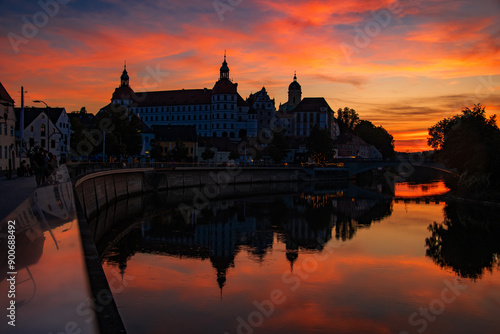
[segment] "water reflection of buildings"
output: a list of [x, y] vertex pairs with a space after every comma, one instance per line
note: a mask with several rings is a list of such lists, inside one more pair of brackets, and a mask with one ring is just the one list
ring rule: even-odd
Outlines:
[[[74, 220], [75, 216], [72, 185], [69, 181], [69, 175], [64, 167], [54, 173], [50, 179], [51, 183], [35, 190], [35, 192], [0, 223], [0, 235], [8, 236], [8, 221], [15, 221], [16, 252], [15, 257], [15, 270], [18, 276], [17, 285], [32, 283], [32, 288], [23, 287], [18, 289], [17, 307], [21, 307], [33, 299], [36, 293], [36, 281], [30, 270], [30, 266], [37, 264], [42, 257], [47, 234], [58, 248], [57, 240], [53, 234], [53, 229]], [[2, 282], [12, 270], [8, 270], [7, 256], [0, 258], [0, 282]], [[0, 238], [0, 254], [8, 254], [8, 237]]]
[[[190, 211], [186, 220], [180, 212], [167, 215], [159, 215], [140, 221], [134, 233], [116, 243], [113, 249], [102, 255], [110, 263], [118, 265], [124, 273], [129, 258], [138, 252], [161, 254], [178, 257], [187, 257], [210, 261], [216, 272], [216, 280], [221, 289], [226, 283], [228, 271], [235, 266], [235, 258], [239, 252], [246, 251], [254, 261], [262, 262], [268, 252], [272, 251], [274, 238], [285, 245], [286, 259], [290, 263], [291, 269], [302, 251], [321, 252], [325, 246], [332, 238], [332, 229], [336, 227], [336, 237], [345, 240], [353, 237], [357, 228], [362, 225], [369, 226], [371, 211], [378, 205], [374, 199], [369, 201], [345, 199], [342, 191], [319, 195], [282, 196], [229, 201], [213, 203], [200, 212]], [[390, 214], [390, 204], [385, 203], [383, 212]], [[348, 234], [344, 236], [347, 221], [351, 223]]]

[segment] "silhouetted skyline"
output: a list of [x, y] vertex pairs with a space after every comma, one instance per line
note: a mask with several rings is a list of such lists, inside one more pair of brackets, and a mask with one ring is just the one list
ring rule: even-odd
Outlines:
[[79, 110], [83, 105], [93, 114], [109, 101], [109, 96], [117, 85], [116, 77], [126, 59], [134, 90], [145, 91], [205, 87], [211, 87], [217, 77], [221, 57], [226, 49], [231, 66], [232, 77], [244, 97], [265, 87], [278, 104], [286, 101], [288, 85], [296, 70], [305, 96], [325, 97], [334, 110], [348, 106], [357, 110], [362, 118], [383, 126], [393, 133], [398, 151], [428, 149], [425, 142], [428, 128], [438, 120], [458, 113], [462, 107], [481, 102], [491, 114], [498, 113], [500, 106], [497, 90], [500, 80], [497, 36], [500, 4], [497, 0], [433, 1], [290, 1], [278, 0], [233, 1], [231, 6], [223, 1], [142, 1], [77, 1], [57, 0], [37, 3], [23, 0], [5, 5], [1, 13], [0, 34], [3, 47], [0, 51], [0, 79], [19, 107], [21, 84], [27, 91], [27, 104], [40, 99], [52, 106], [65, 107], [68, 111]]

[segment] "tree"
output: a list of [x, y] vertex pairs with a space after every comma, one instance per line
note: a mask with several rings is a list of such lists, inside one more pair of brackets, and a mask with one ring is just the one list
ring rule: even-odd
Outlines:
[[240, 155], [238, 151], [234, 150], [230, 152], [229, 157], [230, 160], [235, 160], [240, 158]]
[[284, 134], [281, 132], [275, 132], [271, 143], [269, 147], [269, 154], [274, 162], [276, 163], [280, 163], [287, 155], [289, 150], [287, 149], [289, 148], [288, 141]]
[[306, 145], [309, 155], [315, 163], [323, 163], [328, 161], [333, 157], [334, 147], [333, 141], [328, 130], [320, 128], [316, 126], [311, 130], [310, 136], [306, 139]]
[[496, 123], [496, 116], [486, 117], [485, 108], [479, 104], [474, 106], [472, 110], [465, 107], [461, 114], [441, 120], [429, 129], [428, 144], [436, 149], [436, 158], [451, 168], [456, 169], [461, 176], [457, 184], [457, 189], [465, 195], [472, 195], [476, 197], [491, 197], [492, 192], [497, 193], [500, 186], [500, 177], [498, 171], [500, 167], [500, 130]]
[[211, 145], [209, 145], [208, 142], [204, 150], [201, 155], [202, 159], [206, 161], [213, 159], [215, 156], [215, 152], [211, 149]]
[[188, 156], [188, 149], [182, 141], [178, 140], [177, 140], [175, 145], [173, 149], [168, 153], [170, 158], [170, 160], [174, 161], [183, 162], [187, 160]]
[[338, 115], [337, 118], [341, 132], [346, 131], [350, 131], [354, 130], [354, 129], [359, 122], [359, 116], [357, 112], [353, 109], [346, 107], [343, 109], [339, 108], [337, 112]]
[[247, 137], [247, 129], [240, 129], [238, 133], [239, 138], [243, 139]]
[[362, 139], [368, 143], [376, 147], [383, 157], [387, 159], [391, 159], [395, 157], [394, 144], [394, 140], [392, 135], [387, 132], [382, 126], [375, 126], [372, 122], [364, 120], [360, 120], [357, 124], [354, 129], [354, 133]]
[[155, 140], [152, 143], [151, 154], [151, 158], [155, 159], [157, 161], [163, 161], [164, 159], [163, 148], [159, 142]]
[[76, 117], [71, 117], [70, 120], [71, 125], [70, 144], [72, 149], [76, 151], [78, 143], [85, 141], [85, 136], [83, 132], [85, 129], [86, 131], [86, 126]]
[[[142, 138], [141, 133], [143, 124], [136, 115], [130, 112], [126, 107], [118, 105], [113, 105], [107, 110], [103, 110], [96, 115], [97, 120], [96, 124], [100, 124], [102, 122], [110, 125], [106, 127], [113, 130], [106, 134], [106, 145], [108, 145], [108, 139], [113, 141], [113, 135], [119, 144], [113, 146], [113, 142], [110, 142], [111, 147], [105, 151], [112, 155], [118, 155], [122, 154], [126, 156], [130, 156], [139, 155], [142, 150]], [[94, 153], [98, 153], [102, 152], [102, 146], [96, 145]]]

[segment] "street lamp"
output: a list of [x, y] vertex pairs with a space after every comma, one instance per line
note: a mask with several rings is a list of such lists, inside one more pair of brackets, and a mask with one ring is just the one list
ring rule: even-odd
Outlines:
[[[49, 152], [49, 115], [47, 110], [46, 114], [47, 118], [47, 124], [45, 138], [46, 136], [46, 142], [47, 152]], [[45, 105], [47, 109], [51, 108], [47, 105], [47, 103], [41, 100], [33, 100], [34, 103], [41, 103], [45, 104]]]

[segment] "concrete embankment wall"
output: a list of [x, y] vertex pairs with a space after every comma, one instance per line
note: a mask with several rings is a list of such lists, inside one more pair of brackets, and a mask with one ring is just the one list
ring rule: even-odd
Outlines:
[[102, 209], [124, 198], [136, 196], [150, 192], [210, 185], [221, 186], [236, 184], [266, 184], [280, 182], [288, 182], [311, 181], [312, 179], [309, 175], [302, 173], [300, 169], [290, 168], [218, 168], [203, 169], [199, 168], [178, 168], [174, 170], [158, 171], [150, 169], [121, 169], [97, 172], [82, 177], [74, 183], [77, 196], [87, 217], [93, 217]]

